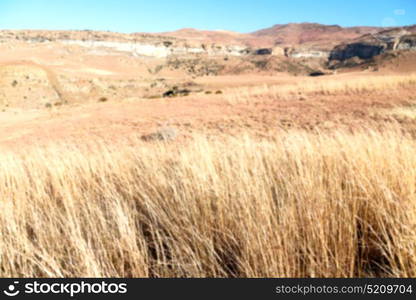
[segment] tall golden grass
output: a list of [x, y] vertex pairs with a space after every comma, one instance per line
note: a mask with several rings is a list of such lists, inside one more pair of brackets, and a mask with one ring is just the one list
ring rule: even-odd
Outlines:
[[301, 77], [294, 83], [289, 83], [277, 85], [268, 85], [231, 89], [226, 93], [225, 97], [229, 104], [240, 103], [251, 103], [255, 99], [263, 99], [266, 97], [272, 99], [293, 99], [294, 96], [304, 95], [305, 96], [313, 94], [324, 95], [338, 95], [343, 93], [349, 95], [356, 95], [358, 94], [380, 92], [384, 94], [387, 93], [398, 95], [403, 88], [414, 88], [416, 85], [416, 74], [388, 75], [368, 75], [370, 74], [361, 75], [355, 74], [354, 76], [347, 74], [332, 77], [326, 76], [315, 78], [305, 77]]
[[98, 142], [83, 146], [51, 146], [14, 153], [3, 150], [0, 156], [0, 275], [6, 277], [243, 277], [315, 277], [416, 276], [416, 141], [398, 130], [373, 131], [369, 129], [350, 133], [340, 131], [324, 134], [293, 131], [265, 140], [247, 136], [210, 139], [199, 136], [186, 143], [147, 143], [135, 141], [120, 147], [104, 142]]

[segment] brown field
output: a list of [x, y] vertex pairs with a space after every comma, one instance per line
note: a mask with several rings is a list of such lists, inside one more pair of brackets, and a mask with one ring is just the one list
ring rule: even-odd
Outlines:
[[187, 97], [146, 99], [142, 98], [117, 99], [104, 102], [72, 103], [40, 109], [9, 108], [0, 113], [1, 170], [0, 175], [0, 275], [4, 277], [381, 277], [416, 277], [416, 74], [356, 72], [313, 78], [282, 75], [270, 76], [258, 75], [204, 77], [197, 80], [209, 93], [194, 93]]
[[0, 140], [3, 146], [43, 144], [51, 142], [89, 139], [96, 136], [114, 142], [127, 137], [146, 135], [165, 128], [172, 128], [183, 138], [188, 138], [195, 134], [222, 135], [238, 135], [246, 133], [262, 136], [269, 136], [290, 128], [305, 129], [331, 129], [372, 124], [378, 126], [387, 123], [405, 123], [407, 129], [413, 129], [415, 120], [407, 114], [394, 114], [399, 110], [409, 110], [411, 114], [416, 101], [415, 92], [416, 74], [384, 74], [356, 72], [322, 77], [315, 79], [282, 75], [273, 77], [256, 75], [244, 76], [207, 77], [199, 79], [199, 83], [206, 87], [209, 94], [202, 92], [185, 97], [148, 99], [142, 98], [130, 98], [105, 102], [72, 103], [51, 108], [33, 109], [10, 108], [0, 113], [3, 121], [0, 125]]

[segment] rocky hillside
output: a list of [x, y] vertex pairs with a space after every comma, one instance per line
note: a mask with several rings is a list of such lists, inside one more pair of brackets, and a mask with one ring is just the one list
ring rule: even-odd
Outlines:
[[[119, 52], [124, 52], [137, 57], [144, 56], [162, 58], [173, 56], [201, 55], [218, 56], [274, 55], [305, 59], [328, 59], [332, 61], [344, 61], [354, 57], [362, 59], [367, 59], [391, 49], [413, 49], [412, 34], [416, 32], [416, 26], [411, 27], [387, 29], [376, 27], [350, 27], [346, 28], [336, 25], [325, 25], [314, 23], [292, 24], [278, 25], [248, 34], [222, 30], [212, 31], [207, 31], [192, 29], [183, 29], [178, 31], [156, 34], [147, 34], [143, 33], [127, 34], [91, 31], [87, 30], [81, 31], [0, 31], [0, 43], [17, 42], [39, 43], [58, 42], [68, 45], [76, 45], [91, 49], [99, 49], [104, 48]], [[403, 37], [402, 42], [396, 39]]]
[[347, 68], [357, 69], [370, 68], [374, 69], [383, 68], [397, 72], [401, 70], [411, 71], [415, 69], [416, 26], [390, 29], [367, 27], [346, 28], [309, 23], [280, 25], [250, 34], [244, 34], [227, 31], [201, 31], [193, 29], [185, 29], [174, 32], [155, 34], [136, 33], [128, 34], [84, 30], [80, 31], [0, 30], [0, 111], [14, 107], [27, 108], [42, 108], [89, 101], [104, 101], [161, 97], [167, 93], [184, 95], [206, 92], [211, 87], [198, 83], [201, 78], [206, 77], [238, 75], [273, 76], [279, 73], [294, 75], [321, 75], [331, 73], [328, 69]]
[[172, 32], [162, 33], [164, 37], [173, 37], [183, 39], [194, 42], [207, 43], [226, 43], [236, 45], [244, 46], [251, 49], [255, 53], [261, 52], [266, 53], [266, 49], [272, 54], [284, 55], [295, 58], [328, 58], [332, 49], [343, 42], [347, 42], [360, 37], [366, 34], [373, 34], [385, 29], [378, 27], [352, 27], [346, 28], [336, 25], [325, 25], [314, 23], [289, 23], [291, 24], [277, 25], [248, 34], [244, 34], [228, 31], [204, 31], [193, 29], [184, 29]]
[[324, 69], [327, 67], [334, 68], [357, 65], [387, 52], [415, 50], [415, 43], [416, 26], [397, 28], [357, 27], [344, 28], [336, 25], [325, 25], [313, 23], [278, 25], [252, 33], [245, 34], [222, 30], [204, 31], [193, 29], [183, 29], [178, 31], [156, 34], [137, 33], [129, 34], [86, 30], [80, 31], [0, 30], [0, 63], [7, 63], [24, 59], [27, 63], [47, 67], [55, 72], [64, 73], [73, 70], [78, 74], [93, 74], [103, 76], [118, 74], [140, 75], [146, 78], [153, 76], [175, 77], [181, 75], [199, 76], [257, 72], [286, 72], [297, 75]]
[[367, 62], [377, 56], [384, 53], [405, 50], [416, 51], [416, 26], [412, 26], [410, 27], [396, 28], [379, 32], [375, 34], [367, 34], [360, 37], [349, 42], [346, 42], [334, 47], [329, 56], [329, 66], [332, 68], [345, 67], [349, 67]]
[[89, 48], [103, 48], [112, 49], [116, 51], [127, 52], [135, 56], [166, 57], [173, 55], [206, 54], [211, 56], [220, 55], [230, 55], [239, 56], [249, 51], [242, 45], [219, 44], [213, 43], [207, 44], [189, 40], [160, 35], [146, 34], [124, 34], [108, 32], [97, 32], [87, 30], [83, 31], [24, 31], [0, 31], [0, 43], [16, 42], [39, 43], [58, 42], [70, 45], [77, 45]]

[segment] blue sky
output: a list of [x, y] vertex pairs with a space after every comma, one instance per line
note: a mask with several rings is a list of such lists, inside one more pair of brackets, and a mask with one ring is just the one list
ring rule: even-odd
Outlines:
[[146, 0], [0, 0], [0, 29], [77, 29], [106, 30], [122, 32], [157, 32], [170, 31], [188, 27], [211, 30], [222, 29], [243, 32], [249, 32], [279, 24], [294, 22], [316, 22], [326, 24], [338, 24], [344, 26], [366, 25], [377, 26], [398, 26], [416, 24], [416, 0], [318, 0], [241, 0], [237, 1], [225, 0]]

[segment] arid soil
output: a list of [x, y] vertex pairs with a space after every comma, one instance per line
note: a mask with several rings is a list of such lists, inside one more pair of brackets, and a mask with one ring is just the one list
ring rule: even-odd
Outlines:
[[[325, 129], [374, 121], [391, 122], [395, 119], [382, 113], [387, 109], [411, 106], [416, 102], [414, 95], [414, 86], [408, 83], [404, 84], [399, 90], [379, 89], [346, 92], [342, 91], [324, 92], [319, 90], [285, 95], [276, 95], [272, 89], [295, 86], [298, 81], [310, 84], [307, 78], [290, 78], [283, 76], [262, 78], [257, 76], [239, 78], [233, 83], [230, 79], [231, 87], [224, 88], [224, 83], [218, 82], [210, 77], [200, 82], [210, 87], [211, 94], [201, 93], [185, 97], [150, 99], [138, 99], [110, 100], [103, 102], [69, 104], [41, 109], [7, 109], [1, 113], [0, 138], [3, 146], [24, 142], [29, 144], [46, 142], [59, 139], [63, 141], [95, 136], [99, 136], [111, 139], [123, 138], [129, 135], [145, 135], [166, 128], [174, 128], [180, 136], [185, 137], [195, 132], [213, 134], [238, 134], [242, 132], [250, 132], [262, 135], [280, 131], [295, 127], [309, 129], [318, 128]], [[359, 73], [341, 74], [329, 78], [321, 77], [313, 84], [324, 84], [329, 80], [366, 80], [367, 76]], [[409, 122], [413, 119], [398, 117], [396, 121]], [[246, 83], [251, 81], [251, 85], [235, 87]], [[372, 75], [375, 79], [385, 77]], [[264, 84], [268, 82], [271, 88]]]
[[[348, 67], [329, 70], [327, 61], [315, 49], [327, 51], [337, 43], [346, 43], [383, 29], [363, 27], [349, 28], [308, 24], [280, 25], [251, 34], [239, 34], [226, 31], [209, 32], [190, 29], [157, 35], [135, 34], [131, 35], [97, 32], [54, 32], [40, 31], [0, 32], [0, 140], [2, 146], [39, 143], [95, 136], [117, 139], [130, 135], [145, 136], [159, 130], [168, 128], [177, 131], [179, 137], [185, 137], [194, 132], [204, 132], [210, 134], [237, 134], [248, 131], [260, 135], [265, 135], [290, 128], [328, 128], [354, 124], [370, 120], [389, 120], [394, 117], [378, 112], [393, 108], [411, 106], [414, 100], [414, 89], [409, 78], [416, 69], [416, 52], [410, 49], [384, 53], [367, 60], [361, 60], [357, 63], [345, 62]], [[388, 76], [398, 84], [387, 89], [382, 83], [371, 89], [346, 89], [350, 85], [365, 85], [366, 80], [389, 81]], [[331, 90], [333, 82], [346, 84], [346, 88]], [[405, 29], [398, 31], [386, 31], [390, 38], [403, 33]], [[272, 47], [280, 44], [270, 53], [258, 47]], [[411, 117], [403, 120], [399, 122], [413, 122]], [[325, 75], [315, 78], [309, 76], [314, 74]], [[305, 91], [299, 88], [310, 87]]]

